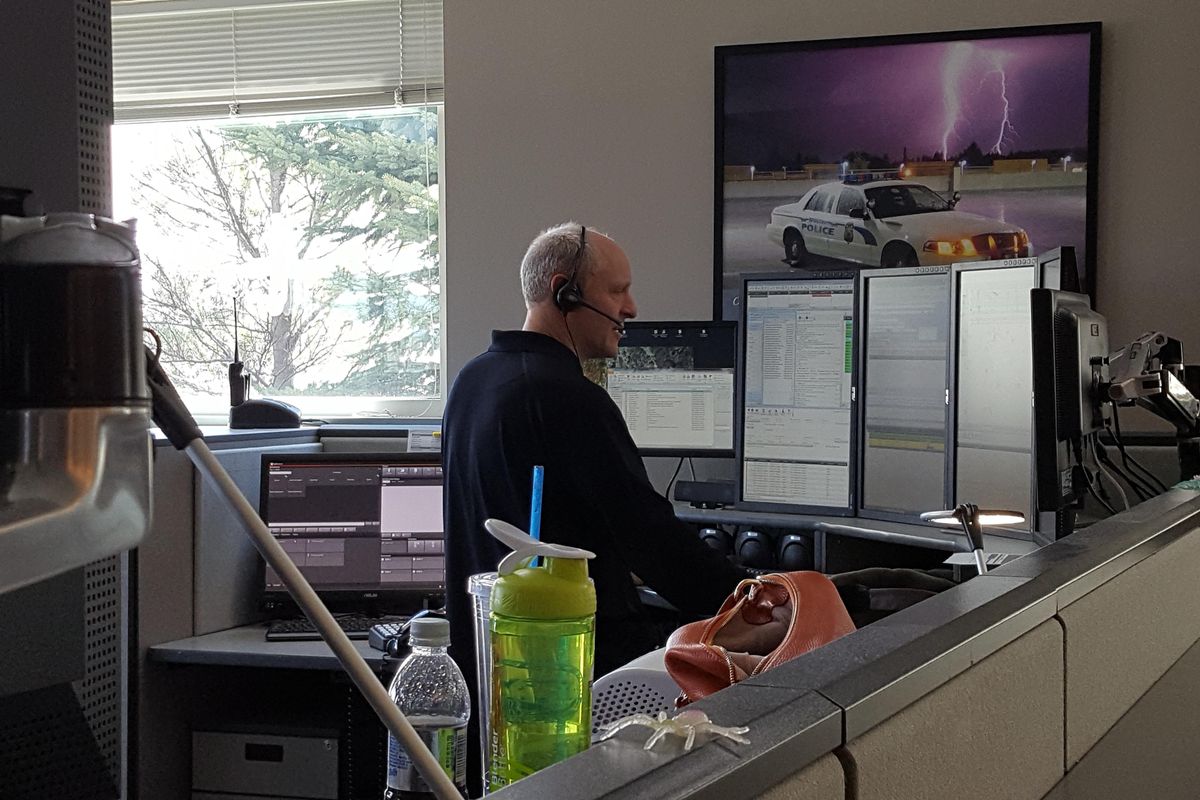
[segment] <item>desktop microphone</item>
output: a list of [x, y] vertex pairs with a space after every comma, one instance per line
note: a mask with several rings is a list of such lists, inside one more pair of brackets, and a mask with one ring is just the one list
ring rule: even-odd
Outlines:
[[604, 312], [580, 298], [577, 302], [579, 306], [590, 310], [600, 315], [614, 323], [620, 333], [623, 335], [625, 334], [625, 325], [624, 321], [619, 319]]

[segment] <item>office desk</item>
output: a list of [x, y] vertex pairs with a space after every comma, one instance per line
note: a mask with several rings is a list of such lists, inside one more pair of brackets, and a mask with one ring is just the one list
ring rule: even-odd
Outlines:
[[[828, 572], [829, 538], [836, 537], [954, 553], [968, 550], [967, 538], [952, 527], [912, 524], [853, 517], [814, 516], [784, 513], [747, 511], [734, 508], [700, 509], [677, 501], [674, 505], [676, 517], [684, 521], [705, 526], [731, 525], [808, 532], [813, 535], [815, 569]], [[1032, 552], [1039, 547], [1031, 540], [985, 533], [985, 551], [1020, 555]], [[838, 565], [833, 565], [833, 572], [842, 568]]]
[[[151, 660], [166, 663], [219, 666], [317, 670], [341, 670], [340, 663], [324, 641], [279, 641], [269, 642], [264, 639], [267, 623], [254, 624], [151, 646], [147, 654]], [[366, 640], [354, 640], [355, 648], [376, 673], [397, 661], [370, 647]]]
[[[386, 758], [386, 732], [324, 641], [268, 642], [264, 639], [266, 623], [255, 624], [148, 647], [148, 658], [173, 686], [179, 727], [169, 732], [185, 764], [190, 763], [193, 732], [234, 735], [253, 734], [302, 738], [315, 736], [338, 739], [337, 783], [340, 797], [382, 797]], [[369, 647], [364, 639], [353, 644], [382, 682], [389, 680], [397, 660]]]

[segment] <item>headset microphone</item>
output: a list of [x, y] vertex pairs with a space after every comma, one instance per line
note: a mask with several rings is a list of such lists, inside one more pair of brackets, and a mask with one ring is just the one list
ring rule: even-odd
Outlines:
[[624, 321], [605, 312], [585, 301], [576, 294], [572, 293], [568, 295], [570, 307], [581, 307], [592, 311], [600, 315], [610, 321], [616, 326], [620, 333], [625, 334], [625, 325]]

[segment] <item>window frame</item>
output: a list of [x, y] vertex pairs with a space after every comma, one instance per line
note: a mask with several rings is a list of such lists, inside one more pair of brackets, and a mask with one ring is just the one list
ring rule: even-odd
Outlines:
[[[447, 390], [447, 377], [444, 180], [445, 168], [442, 0], [394, 0], [396, 31], [391, 31], [392, 0], [353, 0], [346, 6], [362, 8], [389, 24], [362, 34], [379, 46], [379, 36], [399, 35], [394, 48], [373, 49], [374, 57], [359, 70], [360, 41], [342, 36], [338, 45], [324, 38], [314, 44], [331, 48], [332, 67], [293, 85], [294, 73], [274, 62], [287, 52], [280, 47], [307, 49], [289, 39], [297, 30], [313, 29], [313, 22], [338, 4], [329, 0], [113, 0], [114, 50], [127, 41], [126, 60], [114, 51], [115, 126], [177, 121], [204, 124], [236, 118], [240, 123], [334, 112], [374, 112], [425, 107], [437, 113], [439, 354], [436, 394], [421, 398], [355, 396], [275, 395], [299, 406], [306, 416], [357, 422], [406, 418], [430, 419], [441, 416]], [[204, 424], [224, 424], [228, 409], [210, 406], [213, 395], [188, 395], [189, 407]], [[186, 58], [184, 68], [199, 77], [194, 86], [179, 80], [181, 55]], [[209, 44], [229, 41], [230, 52], [207, 50]], [[194, 30], [186, 20], [194, 20], [205, 27]], [[234, 35], [228, 39], [218, 30], [227, 27]], [[245, 24], [246, 38], [237, 35]]]
[[[445, 272], [445, 219], [442, 187], [445, 165], [444, 104], [439, 102], [423, 106], [437, 111], [438, 220], [436, 234], [438, 238], [439, 354], [438, 376], [436, 394], [425, 397], [376, 397], [368, 395], [295, 395], [271, 394], [273, 398], [288, 402], [300, 408], [305, 419], [318, 419], [323, 422], [342, 423], [386, 422], [402, 419], [430, 420], [442, 418], [447, 390], [447, 366]], [[200, 425], [222, 425], [228, 422], [228, 408], [221, 404], [221, 395], [194, 395], [181, 392], [181, 397]], [[238, 116], [237, 124], [254, 124], [255, 120], [269, 121], [279, 119], [279, 115]], [[221, 118], [211, 117], [185, 121], [194, 124], [225, 121]], [[155, 124], [145, 121], [130, 121], [113, 125], [124, 126]], [[177, 124], [184, 120], [161, 120], [166, 123]], [[402, 113], [406, 107], [397, 105], [395, 113]], [[251, 385], [251, 396], [261, 396]], [[288, 114], [287, 117], [304, 117], [300, 114]]]

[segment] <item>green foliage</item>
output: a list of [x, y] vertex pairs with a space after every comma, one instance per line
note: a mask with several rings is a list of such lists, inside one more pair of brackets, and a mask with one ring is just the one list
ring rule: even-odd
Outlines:
[[969, 166], [989, 166], [993, 163], [993, 159], [992, 155], [983, 153], [981, 149], [974, 140], [970, 144], [954, 157], [954, 161], [966, 161]]
[[880, 155], [862, 151], [849, 151], [841, 159], [847, 162], [851, 171], [874, 170], [881, 170], [896, 167], [886, 154]]
[[[240, 355], [259, 392], [385, 396], [428, 396], [437, 392], [440, 359], [436, 113], [423, 112], [385, 117], [190, 128], [176, 139], [172, 155], [146, 168], [135, 182], [136, 203], [153, 225], [207, 245], [205, 256], [227, 265], [228, 275], [215, 279], [186, 271], [188, 251], [142, 252], [148, 268], [146, 316], [164, 338], [164, 360], [181, 371], [181, 385], [192, 390], [224, 393], [226, 364], [233, 357], [232, 300], [239, 298]], [[320, 258], [330, 271], [305, 290], [288, 274], [255, 275], [254, 265], [296, 263]], [[294, 380], [308, 371], [309, 386], [299, 391]]]

